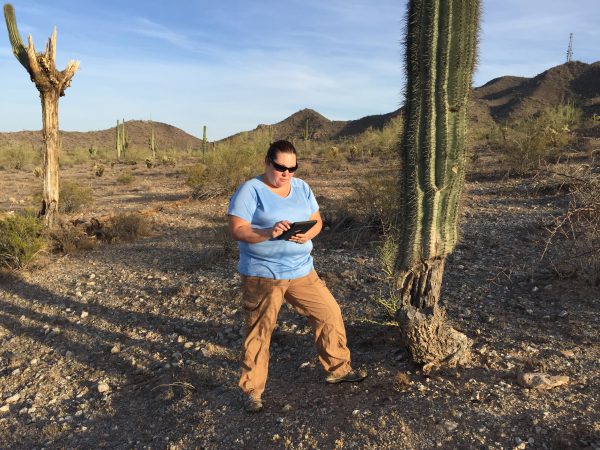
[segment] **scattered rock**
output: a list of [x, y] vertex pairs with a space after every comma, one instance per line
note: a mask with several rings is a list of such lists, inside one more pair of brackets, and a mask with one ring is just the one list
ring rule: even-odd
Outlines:
[[99, 393], [105, 393], [110, 391], [110, 386], [106, 383], [103, 382], [99, 383], [97, 388]]
[[0, 408], [0, 413], [5, 413], [10, 411], [10, 405], [7, 404], [5, 405], [1, 407]]
[[458, 423], [454, 421], [448, 420], [446, 421], [444, 421], [443, 425], [444, 429], [448, 432], [452, 432], [456, 430], [458, 427]]
[[291, 410], [292, 408], [293, 407], [289, 404], [287, 404], [281, 409], [285, 412], [287, 412]]
[[90, 314], [86, 311], [82, 311], [81, 315], [80, 316], [83, 320], [83, 318], [87, 318], [89, 315]]
[[517, 376], [517, 382], [522, 386], [526, 388], [545, 390], [568, 384], [570, 380], [568, 376], [559, 375], [553, 376], [540, 373], [519, 373]]
[[6, 400], [7, 404], [11, 404], [15, 403], [19, 401], [21, 397], [20, 394], [14, 394], [14, 395], [7, 398]]

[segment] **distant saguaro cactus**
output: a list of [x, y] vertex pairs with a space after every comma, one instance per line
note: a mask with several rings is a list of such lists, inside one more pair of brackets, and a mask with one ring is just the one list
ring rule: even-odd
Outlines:
[[42, 107], [43, 127], [43, 139], [45, 147], [44, 160], [43, 196], [39, 215], [44, 217], [45, 224], [49, 227], [54, 225], [58, 216], [59, 188], [59, 150], [60, 152], [58, 106], [60, 97], [65, 95], [65, 91], [70, 85], [71, 80], [80, 65], [78, 61], [69, 61], [66, 68], [62, 71], [57, 71], [55, 62], [57, 33], [56, 26], [48, 41], [44, 52], [35, 52], [32, 36], [28, 37], [28, 46], [24, 47], [17, 25], [13, 6], [9, 4], [4, 4], [4, 13], [9, 37], [14, 55], [27, 71], [40, 94]]
[[116, 131], [115, 144], [115, 148], [117, 155], [117, 159], [119, 162], [124, 155], [130, 144], [130, 140], [129, 137], [126, 133], [125, 126], [125, 118], [121, 123], [117, 119]]
[[397, 286], [401, 303], [398, 318], [401, 325], [403, 340], [416, 363], [435, 365], [443, 361], [453, 364], [465, 361], [469, 355], [470, 342], [469, 338], [444, 324], [444, 312], [438, 306], [445, 261], [457, 243], [461, 196], [465, 179], [467, 111], [468, 99], [475, 62], [480, 12], [480, 0], [409, 0], [408, 7], [406, 49], [406, 124], [400, 146], [403, 174], [400, 181], [401, 203], [399, 222], [399, 244], [396, 262]]
[[152, 122], [151, 125], [151, 135], [149, 139], [149, 147], [151, 151], [152, 157], [153, 162], [156, 158], [156, 144], [154, 130]]
[[203, 162], [205, 159], [205, 155], [207, 147], [207, 127], [205, 124], [203, 127], [202, 152], [203, 152]]

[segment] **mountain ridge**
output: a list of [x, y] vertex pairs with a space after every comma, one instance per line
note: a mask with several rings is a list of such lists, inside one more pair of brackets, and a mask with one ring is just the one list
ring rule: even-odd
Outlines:
[[[546, 107], [566, 102], [572, 102], [583, 110], [585, 117], [600, 113], [600, 61], [591, 64], [574, 61], [553, 67], [531, 78], [509, 75], [496, 78], [479, 87], [473, 88], [470, 97], [469, 119], [473, 123], [488, 125], [533, 114]], [[336, 140], [358, 135], [369, 128], [381, 129], [392, 119], [402, 113], [402, 107], [390, 113], [371, 115], [348, 121], [331, 120], [314, 110], [305, 108], [274, 124], [260, 124], [253, 130], [240, 132], [215, 142], [224, 142], [244, 134], [267, 132], [275, 139], [285, 138], [289, 139]], [[137, 120], [126, 121], [126, 129], [131, 140], [131, 147], [147, 147], [152, 128], [159, 150], [164, 151], [173, 148], [181, 150], [196, 150], [202, 148], [202, 140], [166, 123]], [[61, 131], [62, 148], [67, 151], [90, 147], [109, 149], [114, 148], [115, 127], [102, 130], [83, 132]], [[42, 148], [41, 131], [21, 131], [17, 132], [0, 132], [0, 148], [27, 146]]]

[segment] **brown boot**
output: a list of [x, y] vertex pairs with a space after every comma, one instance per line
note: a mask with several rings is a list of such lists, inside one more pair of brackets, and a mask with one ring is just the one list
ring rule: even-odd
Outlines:
[[334, 384], [344, 382], [360, 382], [364, 380], [368, 376], [368, 372], [363, 369], [354, 370], [356, 369], [351, 369], [349, 372], [342, 376], [337, 376], [331, 375], [327, 376], [326, 381], [327, 383]]

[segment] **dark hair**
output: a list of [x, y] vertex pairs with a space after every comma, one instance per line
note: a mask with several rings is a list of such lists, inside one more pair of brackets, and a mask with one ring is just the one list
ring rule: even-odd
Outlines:
[[269, 148], [267, 152], [266, 158], [272, 161], [276, 159], [278, 153], [288, 153], [292, 154], [297, 155], [296, 149], [292, 143], [286, 140], [279, 140], [272, 143]]

